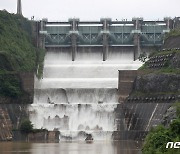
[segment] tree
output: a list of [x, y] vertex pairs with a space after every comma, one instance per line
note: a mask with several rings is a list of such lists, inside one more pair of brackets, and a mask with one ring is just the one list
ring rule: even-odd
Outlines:
[[20, 127], [20, 131], [23, 133], [26, 133], [27, 134], [33, 131], [33, 125], [30, 120], [25, 120], [21, 123]]

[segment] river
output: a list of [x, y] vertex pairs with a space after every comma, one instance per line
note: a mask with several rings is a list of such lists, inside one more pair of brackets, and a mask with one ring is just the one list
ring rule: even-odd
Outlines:
[[11, 142], [1, 142], [0, 145], [0, 154], [139, 154], [141, 153], [140, 148], [142, 143], [141, 142], [129, 141], [96, 141], [92, 143], [80, 142], [70, 142], [50, 143], [31, 143]]

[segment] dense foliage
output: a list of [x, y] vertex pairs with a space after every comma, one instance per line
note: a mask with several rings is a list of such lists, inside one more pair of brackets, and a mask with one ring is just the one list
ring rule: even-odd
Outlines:
[[16, 75], [12, 74], [1, 74], [0, 77], [0, 96], [5, 96], [14, 97], [12, 98], [22, 95], [22, 92], [19, 79]]
[[36, 48], [33, 46], [32, 41], [32, 27], [30, 21], [29, 21], [21, 16], [10, 14], [8, 12], [4, 11], [0, 11], [0, 51], [4, 51], [11, 60], [17, 63], [13, 64], [15, 66], [15, 70], [26, 71], [31, 71], [35, 68], [36, 54]]
[[[6, 96], [15, 97], [19, 96], [24, 92], [21, 88], [20, 82], [17, 75], [19, 72], [30, 72], [28, 71], [34, 72], [32, 71], [38, 72], [38, 76], [39, 78], [42, 73], [43, 65], [44, 54], [44, 50], [36, 48], [33, 43], [33, 37], [34, 39], [33, 33], [32, 22], [22, 16], [17, 15], [8, 13], [7, 11], [0, 11], [0, 95], [2, 96]], [[9, 72], [11, 75], [8, 77]], [[39, 71], [36, 71], [38, 67]]]
[[166, 147], [167, 142], [180, 142], [180, 102], [178, 103], [177, 104], [177, 119], [173, 120], [168, 128], [166, 128], [163, 126], [162, 125], [158, 126], [150, 131], [145, 140], [145, 142], [143, 148], [143, 154], [178, 154], [180, 153], [180, 149], [168, 148], [167, 150]]

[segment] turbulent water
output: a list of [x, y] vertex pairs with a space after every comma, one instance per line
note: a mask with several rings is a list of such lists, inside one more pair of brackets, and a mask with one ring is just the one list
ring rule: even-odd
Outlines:
[[44, 72], [42, 80], [35, 80], [35, 88], [34, 103], [29, 107], [30, 115], [30, 119], [36, 128], [45, 128], [49, 130], [60, 130], [60, 140], [66, 139], [83, 140], [85, 139], [87, 134], [91, 134], [94, 140], [110, 140], [112, 134], [116, 129], [116, 122], [114, 110], [117, 107], [118, 101], [117, 87], [118, 83], [118, 70], [135, 70], [142, 64], [138, 62], [133, 62], [133, 53], [129, 52], [123, 53], [124, 52], [114, 53], [116, 52], [109, 53], [107, 61], [103, 62], [101, 53], [94, 53], [88, 52], [78, 53], [76, 61], [72, 62], [71, 59], [71, 54], [66, 52], [49, 50], [46, 54], [44, 64]]

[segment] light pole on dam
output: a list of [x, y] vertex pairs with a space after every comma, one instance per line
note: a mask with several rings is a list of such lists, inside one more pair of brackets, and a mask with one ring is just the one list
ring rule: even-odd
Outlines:
[[17, 14], [22, 15], [22, 9], [21, 0], [17, 0]]

